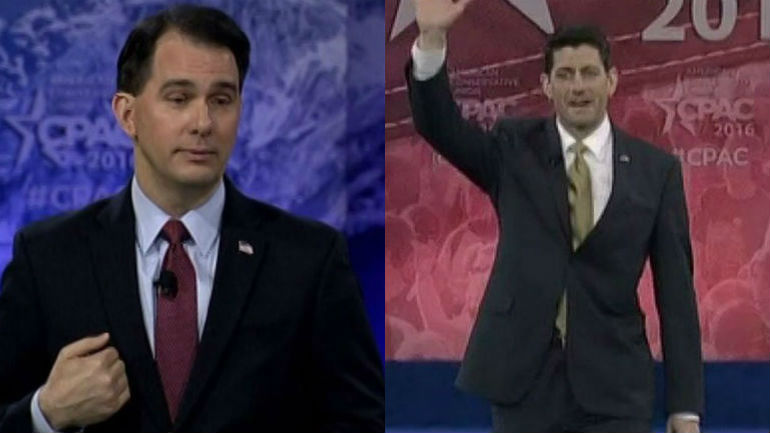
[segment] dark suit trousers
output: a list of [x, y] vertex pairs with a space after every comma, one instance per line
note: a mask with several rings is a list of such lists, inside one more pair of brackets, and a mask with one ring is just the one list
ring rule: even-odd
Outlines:
[[513, 405], [505, 405], [493, 404], [492, 409], [493, 433], [564, 433], [568, 432], [613, 433], [651, 433], [651, 421], [646, 419], [637, 419], [619, 418], [587, 413], [580, 407], [571, 391], [566, 371], [564, 352], [555, 331], [555, 335], [544, 365], [532, 388], [521, 401]]

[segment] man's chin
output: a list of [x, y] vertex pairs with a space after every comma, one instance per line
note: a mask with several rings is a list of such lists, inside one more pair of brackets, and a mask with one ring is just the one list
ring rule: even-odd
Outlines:
[[222, 177], [222, 173], [211, 171], [199, 171], [195, 172], [190, 172], [179, 174], [175, 179], [177, 184], [183, 187], [197, 189], [210, 187], [218, 183]]
[[583, 131], [591, 130], [598, 126], [601, 120], [592, 115], [593, 116], [570, 116], [563, 121], [565, 121], [565, 125], [573, 129]]

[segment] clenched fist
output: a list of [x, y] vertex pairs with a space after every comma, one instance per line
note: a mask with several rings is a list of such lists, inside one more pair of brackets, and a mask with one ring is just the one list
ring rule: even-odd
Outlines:
[[73, 426], [86, 426], [105, 420], [119, 410], [131, 398], [124, 365], [116, 349], [108, 345], [109, 334], [105, 333], [94, 337], [88, 337], [74, 342], [61, 349], [46, 381], [39, 394], [40, 409], [52, 427], [57, 430]]

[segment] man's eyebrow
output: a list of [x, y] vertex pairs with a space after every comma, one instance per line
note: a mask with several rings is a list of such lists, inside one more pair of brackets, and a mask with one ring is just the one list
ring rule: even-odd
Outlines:
[[173, 87], [178, 87], [193, 88], [195, 87], [194, 83], [190, 80], [186, 79], [172, 79], [165, 82], [161, 87], [159, 91], [162, 92], [167, 89]]
[[[159, 92], [162, 92], [170, 88], [175, 87], [191, 88], [196, 88], [196, 86], [191, 80], [187, 79], [172, 79], [165, 82], [160, 88]], [[218, 90], [230, 90], [235, 93], [239, 92], [238, 91], [238, 86], [234, 82], [222, 80], [213, 83], [211, 87]]]
[[218, 81], [212, 84], [212, 88], [219, 89], [224, 89], [233, 91], [234, 93], [238, 93], [238, 86], [234, 83], [230, 81]]

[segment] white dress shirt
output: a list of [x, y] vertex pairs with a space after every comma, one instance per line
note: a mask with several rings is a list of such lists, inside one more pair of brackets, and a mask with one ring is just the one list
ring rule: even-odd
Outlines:
[[[612, 129], [606, 112], [604, 118], [599, 127], [582, 141], [590, 150], [584, 155], [590, 170], [594, 220], [594, 225], [598, 221], [608, 202], [612, 191], [613, 173], [613, 148]], [[447, 49], [445, 44], [441, 49], [424, 50], [419, 47], [416, 39], [412, 46], [411, 52], [413, 67], [413, 75], [416, 80], [423, 81], [430, 79], [438, 73], [445, 61]], [[557, 116], [557, 127], [559, 134], [565, 162], [566, 170], [574, 160], [574, 153], [569, 148], [577, 140], [566, 131]], [[686, 412], [670, 414], [668, 421], [669, 425], [672, 417], [699, 422], [700, 418], [697, 414]]]
[[[613, 143], [610, 122], [606, 114], [598, 128], [582, 140], [588, 151], [584, 154], [584, 158], [589, 168], [590, 174], [594, 225], [597, 223], [609, 200], [612, 189], [613, 173]], [[565, 162], [564, 167], [568, 171], [575, 158], [575, 153], [572, 147], [577, 141], [563, 126], [558, 116], [556, 122]]]
[[[171, 217], [162, 210], [145, 195], [134, 178], [131, 184], [131, 196], [135, 218], [136, 242], [135, 246], [138, 282], [138, 291], [145, 329], [151, 351], [155, 353], [154, 333], [156, 314], [156, 293], [153, 283], [159, 276], [163, 259], [169, 243], [159, 235], [163, 226]], [[183, 246], [190, 258], [195, 270], [197, 299], [198, 334], [199, 340], [203, 333], [212, 292], [220, 238], [220, 226], [225, 197], [224, 183], [220, 181], [213, 195], [203, 204], [197, 208], [189, 211], [180, 218], [190, 234], [191, 239], [184, 242]], [[39, 390], [34, 394], [31, 404], [32, 423], [35, 433], [55, 433], [39, 408]]]

